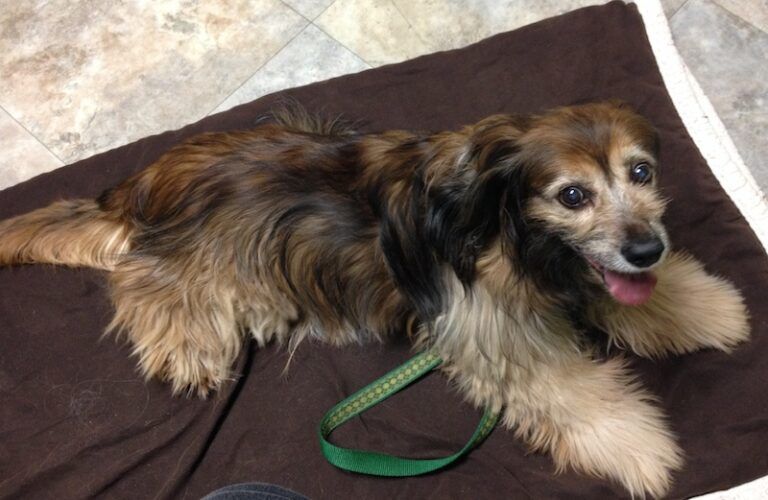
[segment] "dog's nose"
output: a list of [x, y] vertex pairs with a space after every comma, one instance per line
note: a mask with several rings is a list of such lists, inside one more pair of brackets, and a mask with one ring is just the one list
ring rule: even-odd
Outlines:
[[663, 243], [658, 237], [654, 236], [653, 237], [633, 240], [627, 243], [622, 247], [621, 252], [627, 261], [637, 267], [649, 267], [659, 260], [665, 248]]

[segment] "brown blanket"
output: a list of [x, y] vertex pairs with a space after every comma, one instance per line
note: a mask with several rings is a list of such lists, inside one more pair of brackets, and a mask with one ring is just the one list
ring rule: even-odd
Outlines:
[[[278, 483], [315, 498], [625, 498], [622, 488], [568, 472], [556, 477], [549, 457], [527, 453], [523, 445], [501, 427], [465, 460], [446, 471], [418, 478], [386, 479], [358, 476], [336, 470], [321, 458], [315, 428], [325, 411], [339, 400], [409, 357], [407, 342], [333, 348], [308, 342], [300, 347], [286, 376], [282, 372], [288, 357], [283, 349], [248, 347], [237, 363], [240, 375], [211, 400], [174, 398], [163, 383], [142, 381], [125, 345], [100, 336], [112, 313], [102, 272], [41, 266], [0, 269], [0, 496], [20, 498], [193, 498], [229, 483], [255, 480]], [[752, 314], [753, 340], [734, 353], [704, 352], [657, 362], [636, 359], [636, 369], [667, 411], [687, 456], [686, 469], [677, 475], [673, 498], [729, 487], [768, 473], [768, 259], [747, 224], [714, 178], [686, 132], [665, 90], [635, 6], [614, 4], [584, 9], [485, 40], [475, 45], [284, 92], [310, 109], [364, 120], [365, 128], [451, 129], [497, 112], [533, 112], [558, 105], [617, 97], [630, 102], [656, 125], [662, 136], [663, 190], [672, 199], [666, 219], [675, 247], [687, 249], [714, 271], [732, 279], [745, 295]], [[458, 450], [480, 418], [440, 376], [433, 375], [338, 431], [333, 439], [404, 455], [435, 456]], [[180, 129], [145, 139], [36, 178], [0, 193], [0, 219], [21, 213], [63, 197], [91, 197], [152, 162], [169, 147], [198, 132], [247, 128], [279, 98], [270, 96]]]

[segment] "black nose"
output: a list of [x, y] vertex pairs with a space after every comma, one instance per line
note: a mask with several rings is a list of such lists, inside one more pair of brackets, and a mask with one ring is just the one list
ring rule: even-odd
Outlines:
[[659, 238], [654, 236], [654, 237], [633, 240], [627, 243], [622, 247], [621, 252], [628, 262], [638, 267], [649, 267], [658, 261], [662, 254], [665, 248], [663, 243]]

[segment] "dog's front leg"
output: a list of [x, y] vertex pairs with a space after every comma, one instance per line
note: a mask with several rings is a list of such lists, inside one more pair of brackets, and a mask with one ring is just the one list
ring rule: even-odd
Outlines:
[[507, 385], [505, 423], [536, 450], [551, 453], [558, 471], [571, 467], [578, 471], [619, 481], [633, 496], [663, 497], [670, 489], [672, 472], [682, 467], [682, 455], [661, 411], [650, 402], [651, 396], [643, 390], [628, 372], [621, 359], [613, 359], [601, 364], [587, 357], [574, 356], [569, 359], [560, 359], [534, 366], [528, 377], [510, 378]]
[[483, 333], [474, 335], [470, 329], [452, 337], [457, 342], [438, 344], [441, 356], [448, 362], [444, 368], [473, 404], [498, 409], [504, 407], [503, 422], [536, 450], [551, 454], [559, 471], [571, 467], [579, 471], [617, 481], [634, 495], [663, 496], [670, 488], [672, 472], [682, 466], [681, 453], [661, 411], [651, 403], [652, 397], [639, 386], [620, 359], [597, 362], [567, 339], [576, 337], [565, 321], [551, 322], [549, 317], [537, 321], [506, 323], [507, 329], [494, 330], [493, 326], [506, 324], [501, 320], [491, 321], [472, 331]]
[[[681, 453], [661, 411], [651, 403], [652, 397], [635, 381], [619, 358], [597, 363], [580, 344], [578, 334], [559, 309], [545, 307], [539, 297], [519, 296], [502, 307], [482, 284], [476, 284], [468, 298], [458, 286], [446, 311], [428, 330], [433, 347], [445, 361], [444, 369], [471, 402], [479, 407], [504, 408], [504, 422], [535, 449], [551, 454], [559, 471], [571, 467], [580, 471], [621, 482], [633, 495], [661, 496], [669, 490], [672, 472], [682, 465]], [[515, 291], [525, 292], [521, 285]], [[532, 302], [540, 306], [531, 309]]]
[[590, 313], [592, 322], [603, 329], [616, 344], [629, 348], [639, 355], [653, 357], [662, 356], [669, 352], [682, 353], [709, 347], [729, 351], [749, 336], [748, 313], [740, 293], [730, 282], [707, 273], [699, 262], [691, 257], [673, 252], [655, 271], [658, 282], [649, 302], [639, 306], [626, 306], [611, 301], [607, 301], [595, 307]]

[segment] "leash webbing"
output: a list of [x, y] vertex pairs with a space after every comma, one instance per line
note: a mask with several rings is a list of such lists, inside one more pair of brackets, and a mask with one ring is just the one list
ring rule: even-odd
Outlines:
[[322, 453], [329, 462], [337, 467], [353, 472], [379, 476], [398, 477], [420, 475], [445, 467], [460, 458], [485, 439], [493, 429], [500, 415], [487, 408], [471, 438], [463, 448], [456, 453], [446, 457], [427, 459], [404, 458], [376, 452], [339, 447], [329, 442], [327, 438], [335, 428], [398, 392], [440, 365], [443, 361], [433, 352], [423, 352], [345, 399], [329, 410], [321, 421], [319, 427], [319, 436]]

